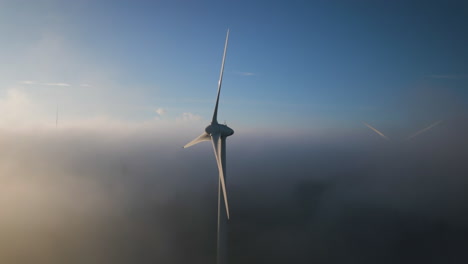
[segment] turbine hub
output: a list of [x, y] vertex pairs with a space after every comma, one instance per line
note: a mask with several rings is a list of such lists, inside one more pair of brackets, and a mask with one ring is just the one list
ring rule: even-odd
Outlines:
[[223, 137], [227, 137], [230, 136], [234, 134], [234, 130], [230, 128], [226, 125], [224, 125], [216, 123], [213, 123], [211, 124], [205, 128], [205, 132], [210, 135], [218, 133]]

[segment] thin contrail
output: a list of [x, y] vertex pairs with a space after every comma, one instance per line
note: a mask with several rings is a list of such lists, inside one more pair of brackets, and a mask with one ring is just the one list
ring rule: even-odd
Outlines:
[[440, 121], [437, 121], [425, 128], [420, 130], [417, 132], [408, 137], [407, 140], [411, 139], [429, 130], [438, 125], [442, 122], [442, 120], [438, 120]]
[[389, 140], [389, 138], [375, 128], [368, 124], [364, 122], [362, 123], [379, 135], [383, 138], [387, 140]]

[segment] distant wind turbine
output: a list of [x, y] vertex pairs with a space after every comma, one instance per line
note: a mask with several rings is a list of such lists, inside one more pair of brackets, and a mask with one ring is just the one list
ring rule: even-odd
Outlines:
[[[439, 120], [424, 128], [418, 131], [406, 138], [406, 140], [409, 140], [418, 136], [423, 133], [424, 133], [433, 128], [439, 125], [442, 121], [443, 120]], [[390, 139], [381, 132], [367, 123], [363, 122], [363, 124], [372, 130], [383, 138], [387, 140], [389, 140]]]
[[[203, 141], [211, 141], [212, 143], [219, 173], [218, 198], [218, 223], [217, 246], [217, 264], [227, 264], [227, 229], [229, 217], [229, 209], [226, 188], [226, 138], [234, 134], [234, 131], [226, 125], [219, 124], [217, 119], [219, 100], [222, 82], [229, 35], [229, 30], [228, 28], [226, 37], [223, 56], [218, 85], [217, 97], [211, 124], [205, 128], [205, 132], [184, 146], [184, 148], [187, 148]], [[221, 192], [223, 197], [221, 199]]]

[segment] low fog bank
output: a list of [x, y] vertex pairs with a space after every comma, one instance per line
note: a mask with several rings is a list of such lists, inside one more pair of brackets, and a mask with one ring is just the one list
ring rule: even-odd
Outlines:
[[[444, 120], [443, 125], [410, 140], [385, 140], [363, 128], [350, 134], [286, 136], [272, 135], [256, 135], [239, 131], [228, 140], [228, 193], [231, 207], [230, 244], [230, 263], [466, 263], [468, 258], [468, 198], [466, 194], [468, 169], [467, 119]], [[188, 149], [180, 148], [197, 135], [186, 132], [173, 135], [169, 133], [133, 130], [116, 134], [111, 131], [59, 130], [30, 131], [16, 132], [0, 131], [0, 263], [214, 263], [216, 254], [217, 172], [211, 145], [205, 142]]]

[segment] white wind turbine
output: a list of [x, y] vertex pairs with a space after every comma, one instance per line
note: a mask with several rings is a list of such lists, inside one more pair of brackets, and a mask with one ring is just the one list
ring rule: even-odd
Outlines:
[[[225, 61], [229, 35], [229, 30], [228, 28], [226, 37], [223, 56], [218, 85], [218, 89], [216, 102], [211, 124], [205, 128], [205, 132], [184, 146], [184, 149], [203, 141], [211, 141], [213, 146], [215, 156], [219, 172], [218, 205], [218, 223], [217, 246], [217, 264], [227, 264], [227, 225], [229, 218], [229, 210], [226, 189], [226, 138], [234, 134], [234, 131], [226, 125], [218, 124], [217, 117], [218, 107], [223, 75]], [[221, 191], [223, 197], [221, 197]]]
[[[410, 140], [419, 135], [426, 132], [431, 129], [439, 125], [442, 121], [443, 120], [439, 120], [422, 129], [411, 135], [406, 138], [406, 140]], [[387, 140], [391, 140], [388, 137], [383, 134], [383, 133], [372, 126], [364, 122], [362, 123], [383, 138]]]

